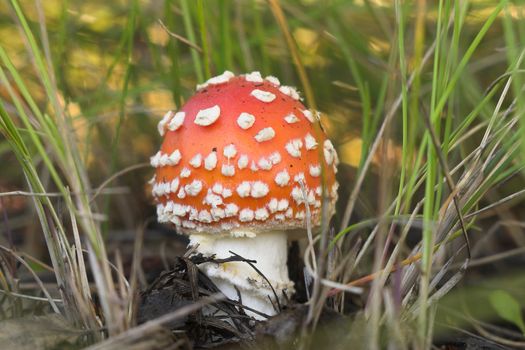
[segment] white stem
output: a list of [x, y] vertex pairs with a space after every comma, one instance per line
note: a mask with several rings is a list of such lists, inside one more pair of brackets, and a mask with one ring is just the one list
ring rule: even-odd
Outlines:
[[[231, 251], [249, 260], [257, 260], [254, 264], [270, 283], [277, 295], [282, 306], [284, 300], [284, 291], [288, 297], [294, 293], [293, 284], [288, 278], [287, 259], [287, 234], [282, 231], [273, 231], [255, 234], [245, 232], [243, 237], [196, 234], [190, 236], [190, 245], [200, 244], [196, 251], [206, 256], [215, 254], [218, 259], [232, 257]], [[246, 262], [229, 262], [218, 265], [214, 263], [201, 264], [200, 268], [210, 277], [221, 291], [229, 298], [233, 300], [238, 300], [237, 288], [240, 293], [243, 305], [247, 306], [268, 315], [274, 315], [278, 312], [273, 305], [277, 306], [274, 293], [265, 279]], [[259, 315], [246, 311], [251, 316], [262, 319]]]

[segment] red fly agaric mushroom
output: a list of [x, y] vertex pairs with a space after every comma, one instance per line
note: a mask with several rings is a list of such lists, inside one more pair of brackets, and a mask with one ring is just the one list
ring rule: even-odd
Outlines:
[[280, 85], [279, 80], [271, 76], [264, 78], [257, 72], [235, 77], [231, 72], [226, 72], [197, 87], [197, 91], [178, 112], [168, 112], [158, 125], [160, 133], [164, 138], [160, 151], [150, 159], [156, 170], [152, 192], [157, 202], [158, 221], [174, 223], [177, 231], [189, 235], [191, 245], [198, 245], [196, 252], [221, 258], [231, 257], [231, 251], [245, 258], [256, 260], [256, 266], [266, 279], [245, 262], [230, 262], [219, 265], [209, 263], [201, 267], [227, 297], [237, 299], [239, 289], [243, 304], [269, 315], [275, 314], [275, 299], [269, 282], [280, 298], [293, 293], [293, 283], [289, 280], [287, 268], [287, 237], [293, 233], [305, 234], [307, 205], [311, 214], [311, 223], [314, 228], [320, 226], [323, 187], [326, 191], [329, 216], [333, 215], [338, 186], [335, 177], [338, 158], [333, 145], [316, 125], [314, 116], [301, 102], [295, 88]]

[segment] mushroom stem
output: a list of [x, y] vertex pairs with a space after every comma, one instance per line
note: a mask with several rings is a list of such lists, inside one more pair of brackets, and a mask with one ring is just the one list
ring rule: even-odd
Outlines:
[[[221, 235], [194, 234], [190, 236], [190, 245], [200, 244], [195, 251], [204, 255], [214, 255], [219, 259], [231, 257], [230, 251], [247, 259], [256, 261], [253, 265], [263, 274], [265, 279], [251, 266], [245, 262], [230, 262], [219, 264], [207, 263], [200, 266], [204, 273], [211, 278], [220, 290], [229, 298], [233, 300], [239, 300], [237, 289], [240, 293], [242, 304], [268, 315], [275, 315], [278, 311], [274, 293], [271, 287], [275, 290], [281, 305], [284, 301], [284, 292], [288, 295], [292, 295], [294, 291], [292, 282], [288, 279], [287, 258], [287, 234], [283, 231], [273, 231], [261, 233], [246, 232], [237, 232], [227, 236]], [[247, 310], [247, 314], [258, 319], [264, 318]]]

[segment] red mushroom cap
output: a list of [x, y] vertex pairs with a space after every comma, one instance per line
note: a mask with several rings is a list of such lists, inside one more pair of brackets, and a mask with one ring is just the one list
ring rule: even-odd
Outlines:
[[177, 113], [168, 112], [159, 124], [159, 131], [164, 138], [160, 151], [150, 159], [153, 166], [157, 168], [152, 192], [157, 201], [158, 218], [160, 222], [172, 222], [182, 232], [189, 234], [197, 232], [219, 233], [237, 228], [255, 231], [274, 230], [291, 230], [305, 227], [306, 203], [310, 208], [313, 227], [319, 225], [321, 217], [322, 168], [330, 206], [329, 211], [332, 216], [337, 195], [336, 168], [338, 160], [335, 149], [324, 133], [315, 127], [313, 114], [300, 102], [298, 94], [293, 87], [281, 86], [275, 77], [262, 78], [258, 72], [236, 77], [229, 71], [200, 85], [198, 90]]

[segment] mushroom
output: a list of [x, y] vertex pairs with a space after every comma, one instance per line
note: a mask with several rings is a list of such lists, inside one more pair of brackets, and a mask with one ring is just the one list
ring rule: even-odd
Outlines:
[[158, 221], [173, 224], [177, 231], [189, 236], [191, 246], [196, 246], [196, 252], [221, 258], [231, 257], [231, 252], [254, 261], [261, 274], [244, 262], [230, 262], [219, 265], [211, 263], [204, 264], [200, 267], [217, 285], [228, 298], [235, 299], [240, 295], [243, 304], [268, 315], [274, 315], [276, 302], [272, 287], [283, 304], [284, 294], [291, 296], [295, 290], [288, 276], [287, 264], [287, 239], [306, 234], [307, 205], [313, 229], [320, 227], [323, 186], [326, 194], [329, 217], [333, 216], [338, 186], [335, 176], [338, 159], [334, 147], [316, 123], [315, 116], [301, 103], [300, 96], [293, 87], [281, 86], [276, 77], [262, 78], [259, 71], [239, 76], [226, 72], [197, 87], [197, 91], [177, 113], [169, 111], [159, 124], [159, 131], [164, 137], [160, 151], [150, 159], [156, 170], [152, 192], [157, 202]]

